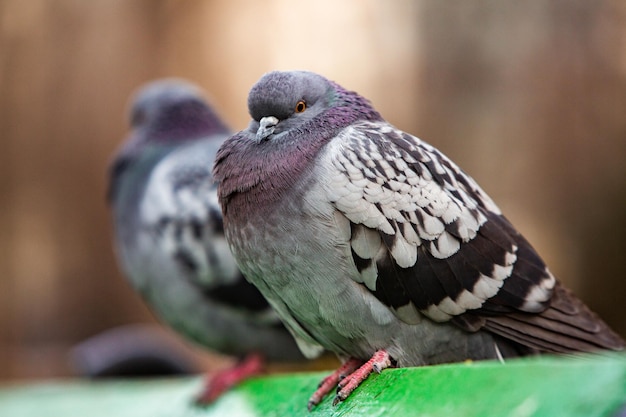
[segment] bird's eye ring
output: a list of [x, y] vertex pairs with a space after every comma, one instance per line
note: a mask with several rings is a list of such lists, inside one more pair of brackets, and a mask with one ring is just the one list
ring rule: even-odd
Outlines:
[[301, 101], [298, 101], [295, 107], [295, 112], [297, 113], [301, 113], [305, 111], [307, 106], [304, 100], [299, 100]]

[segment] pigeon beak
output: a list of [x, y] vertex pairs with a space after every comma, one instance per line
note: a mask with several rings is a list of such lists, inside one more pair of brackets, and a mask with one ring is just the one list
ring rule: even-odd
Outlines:
[[259, 127], [256, 134], [256, 138], [258, 142], [261, 142], [268, 139], [269, 136], [274, 133], [275, 128], [279, 121], [276, 117], [272, 116], [268, 116], [262, 118], [259, 123]]

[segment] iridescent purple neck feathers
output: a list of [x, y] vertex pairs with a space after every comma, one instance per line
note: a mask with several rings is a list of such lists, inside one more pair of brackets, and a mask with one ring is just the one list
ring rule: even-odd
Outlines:
[[206, 103], [196, 99], [191, 99], [185, 102], [176, 104], [163, 109], [163, 112], [159, 118], [141, 129], [142, 134], [149, 138], [151, 142], [160, 143], [164, 143], [177, 142], [183, 140], [189, 140], [219, 134], [224, 134], [228, 133], [228, 129], [212, 109], [208, 107]]
[[346, 124], [346, 126], [358, 120], [381, 121], [383, 120], [382, 116], [374, 109], [369, 100], [353, 91], [349, 91], [334, 82], [329, 82], [334, 86], [337, 96], [337, 100], [338, 104], [336, 108], [341, 111], [336, 115], [338, 116], [344, 113], [351, 113], [350, 122]]

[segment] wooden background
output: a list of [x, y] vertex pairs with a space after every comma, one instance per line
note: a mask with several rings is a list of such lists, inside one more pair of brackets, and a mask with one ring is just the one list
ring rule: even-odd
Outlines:
[[126, 132], [125, 112], [129, 95], [140, 83], [163, 76], [186, 77], [209, 91], [224, 118], [237, 130], [247, 125], [246, 97], [248, 89], [264, 72], [275, 69], [307, 69], [317, 71], [370, 98], [387, 120], [435, 145], [476, 178], [549, 263], [551, 270], [622, 334], [626, 333], [626, 4], [619, 0], [544, 0], [521, 2], [514, 0], [432, 0], [383, 2], [371, 0], [296, 2], [285, 0], [228, 0], [202, 1], [152, 0], [0, 0], [0, 379], [70, 375], [66, 360], [68, 347], [89, 336], [119, 324], [151, 321], [152, 317], [119, 274], [112, 252], [109, 214], [104, 200], [107, 162]]

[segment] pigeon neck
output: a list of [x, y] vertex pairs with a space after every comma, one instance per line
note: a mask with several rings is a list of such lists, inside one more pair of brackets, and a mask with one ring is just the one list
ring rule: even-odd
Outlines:
[[158, 122], [150, 126], [150, 130], [146, 136], [151, 138], [151, 141], [164, 143], [171, 142], [177, 142], [205, 137], [216, 134], [226, 134], [229, 132], [227, 128], [216, 114], [210, 109], [200, 105], [187, 105], [182, 107], [171, 109], [165, 117], [160, 118]]
[[383, 120], [381, 115], [375, 110], [367, 99], [355, 92], [347, 90], [335, 83], [331, 82], [334, 85], [336, 93], [336, 103], [337, 103], [330, 113], [336, 117], [345, 118], [347, 115], [350, 122], [344, 125], [345, 126], [359, 120], [379, 121]]

